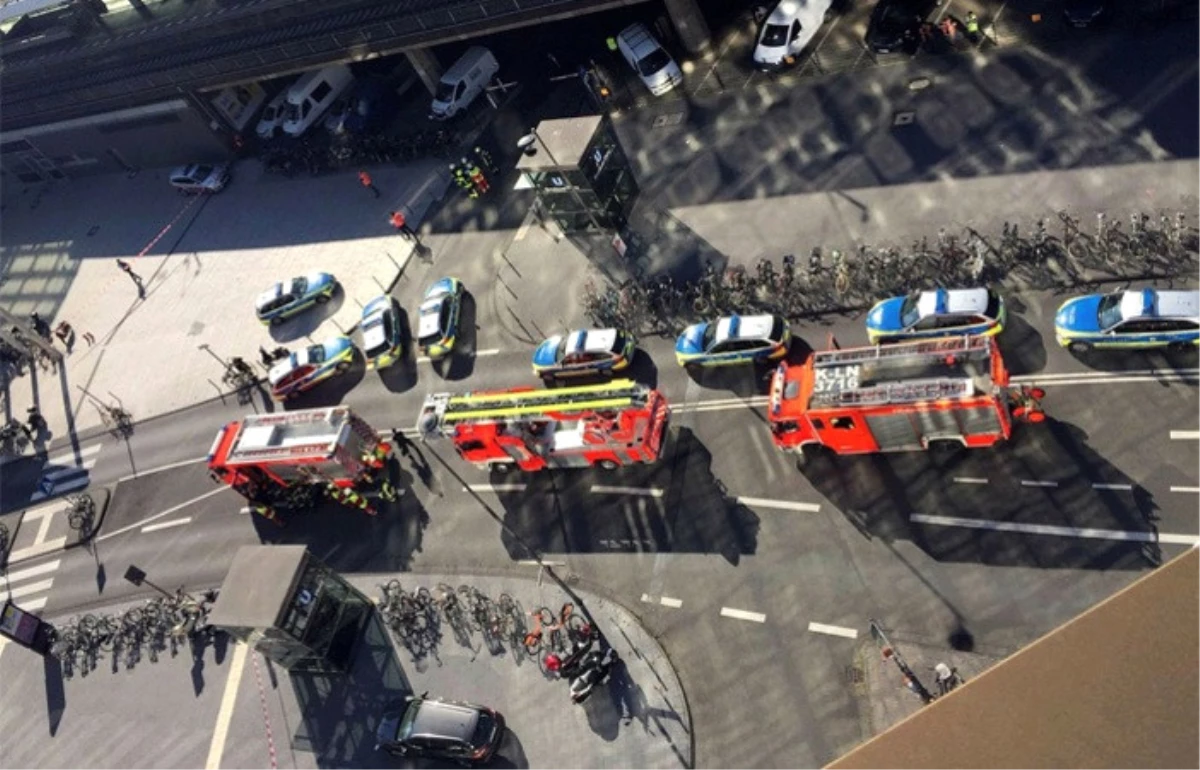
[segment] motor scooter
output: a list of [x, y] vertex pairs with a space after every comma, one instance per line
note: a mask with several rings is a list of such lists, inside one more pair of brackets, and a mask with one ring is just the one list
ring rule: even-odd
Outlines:
[[578, 673], [571, 679], [569, 687], [571, 700], [577, 704], [583, 703], [592, 693], [596, 687], [609, 679], [613, 666], [619, 661], [619, 657], [613, 648], [609, 647], [601, 651], [592, 651], [587, 654], [580, 663]]

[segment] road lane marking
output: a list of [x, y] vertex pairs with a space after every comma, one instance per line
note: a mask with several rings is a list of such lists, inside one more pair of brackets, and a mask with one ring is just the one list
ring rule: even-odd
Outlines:
[[1200, 487], [1174, 486], [1170, 486], [1170, 492], [1193, 493], [1200, 493]]
[[48, 598], [44, 596], [24, 602], [20, 605], [20, 609], [30, 612], [34, 612], [43, 609], [47, 603]]
[[487, 349], [483, 350], [479, 350], [475, 352], [475, 357], [483, 357], [499, 355], [502, 351], [499, 349]]
[[557, 567], [566, 567], [566, 562], [549, 561], [539, 561], [535, 559], [530, 559], [528, 560], [520, 560], [516, 563], [520, 566]]
[[47, 590], [51, 588], [53, 584], [53, 579], [48, 579], [9, 589], [8, 598], [14, 599]]
[[955, 483], [966, 484], [988, 484], [989, 482], [987, 478], [964, 477], [954, 477], [953, 480]]
[[195, 503], [230, 489], [229, 487], [221, 486], [149, 517], [93, 539], [97, 542], [102, 541], [144, 526], [149, 523], [167, 516]]
[[819, 512], [820, 508], [819, 504], [786, 501], [740, 496], [735, 499], [737, 503], [750, 506], [808, 512]]
[[812, 632], [838, 636], [851, 639], [856, 639], [858, 635], [858, 630], [851, 628], [833, 625], [810, 622], [807, 629]]
[[184, 525], [189, 524], [192, 520], [191, 516], [183, 518], [155, 524], [144, 526], [140, 529], [143, 533], [147, 533]]
[[249, 649], [248, 645], [234, 641], [235, 645], [224, 692], [221, 701], [206, 763], [206, 770], [215, 770], [219, 768], [232, 717], [238, 689]]
[[22, 549], [10, 551], [8, 558], [8, 564], [14, 564], [62, 549], [66, 543], [66, 536], [56, 538], [31, 546]]
[[1058, 482], [1054, 481], [1021, 480], [1021, 485], [1028, 487], [1048, 487], [1052, 488], [1058, 486]]
[[73, 450], [58, 454], [48, 459], [46, 463], [47, 466], [62, 466], [68, 468], [93, 468], [98, 458], [97, 454], [102, 447], [102, 442], [79, 448], [79, 460], [77, 464], [76, 454]]
[[1129, 484], [1093, 483], [1093, 488], [1099, 490], [1130, 491], [1134, 488]]
[[37, 533], [34, 540], [34, 544], [40, 544], [46, 541], [50, 524], [52, 520], [52, 515], [42, 515], [40, 521]]
[[1125, 371], [1118, 374], [1106, 371], [1092, 372], [1058, 373], [1043, 373], [1011, 377], [1011, 382], [1015, 384], [1028, 384], [1047, 381], [1058, 380], [1085, 381], [1106, 379], [1114, 376], [1137, 377], [1148, 379], [1162, 375], [1173, 376], [1195, 376], [1200, 375], [1200, 368], [1190, 368], [1186, 369], [1148, 369]]
[[590, 490], [592, 493], [601, 494], [624, 494], [646, 496], [658, 498], [663, 496], [664, 490], [660, 488], [644, 488], [620, 486], [593, 485]]
[[26, 579], [51, 572], [57, 569], [61, 563], [61, 558], [53, 561], [48, 561], [35, 566], [19, 570], [8, 572], [5, 578], [11, 583], [16, 583]]
[[664, 606], [675, 608], [680, 608], [683, 602], [679, 599], [670, 597], [662, 596], [658, 601]]
[[1169, 437], [1173, 440], [1200, 440], [1200, 431], [1192, 431], [1172, 430]]
[[723, 607], [720, 610], [720, 616], [761, 623], [764, 623], [766, 618], [765, 614]]
[[950, 526], [1025, 534], [1136, 542], [1154, 542], [1172, 544], [1192, 545], [1200, 542], [1200, 535], [1190, 535], [1136, 531], [1129, 531], [1095, 528], [1081, 528], [1055, 525], [1033, 524], [919, 514], [913, 514], [909, 517], [912, 522], [946, 526]]
[[118, 484], [135, 479], [141, 478], [161, 472], [174, 469], [199, 462], [207, 461], [207, 456], [204, 456], [195, 458], [184, 460], [153, 468], [143, 471], [118, 478]]
[[528, 485], [524, 483], [494, 484], [470, 484], [463, 487], [464, 491], [485, 492], [516, 491], [524, 491]]

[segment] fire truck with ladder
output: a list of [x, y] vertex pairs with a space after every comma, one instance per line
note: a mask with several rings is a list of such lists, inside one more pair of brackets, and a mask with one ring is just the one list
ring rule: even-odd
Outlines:
[[661, 451], [669, 417], [668, 404], [660, 392], [629, 380], [614, 380], [609, 383], [553, 389], [518, 387], [502, 390], [469, 392], [460, 395], [438, 394], [427, 396], [416, 424], [421, 438], [440, 437], [451, 439], [461, 458], [481, 468], [508, 471], [517, 468], [527, 471], [555, 468], [597, 467], [608, 470], [625, 464], [656, 462]]
[[376, 484], [374, 460], [382, 460], [390, 451], [390, 446], [362, 419], [344, 405], [306, 410], [248, 416], [242, 420], [229, 423], [220, 429], [207, 456], [210, 475], [215, 481], [229, 485], [253, 504], [267, 507], [272, 518], [275, 510], [293, 510], [311, 507], [321, 492], [336, 488], [350, 495]]
[[963, 336], [879, 346], [829, 350], [813, 353], [800, 365], [780, 364], [772, 378], [767, 414], [776, 448], [796, 452], [801, 463], [807, 445], [823, 446], [839, 454], [923, 450], [944, 441], [972, 448], [989, 446], [1010, 437], [1015, 421], [1041, 422], [1046, 418], [1039, 402], [1045, 393], [1039, 388], [1014, 387], [992, 336]]

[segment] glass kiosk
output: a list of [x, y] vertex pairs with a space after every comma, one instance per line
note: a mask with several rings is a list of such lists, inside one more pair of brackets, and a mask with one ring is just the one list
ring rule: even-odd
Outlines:
[[245, 546], [238, 551], [226, 577], [210, 616], [210, 623], [242, 641], [289, 671], [345, 671], [350, 664], [355, 646], [373, 609], [371, 601], [302, 546]]
[[518, 143], [523, 152], [516, 166], [523, 176], [519, 186], [535, 189], [545, 216], [553, 219], [565, 234], [602, 230], [618, 230], [624, 225], [639, 191], [627, 158], [620, 146], [610, 121], [601, 114], [543, 121]]

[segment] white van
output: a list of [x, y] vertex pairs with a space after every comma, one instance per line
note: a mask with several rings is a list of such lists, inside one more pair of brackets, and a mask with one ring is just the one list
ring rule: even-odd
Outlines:
[[475, 46], [467, 50], [441, 78], [432, 102], [430, 118], [436, 120], [448, 119], [467, 107], [485, 88], [498, 71], [498, 63], [491, 51], [483, 47]]
[[286, 102], [288, 92], [285, 88], [271, 100], [263, 111], [256, 126], [256, 134], [263, 139], [269, 139], [274, 137], [285, 118]]
[[658, 96], [666, 93], [682, 82], [682, 74], [679, 67], [669, 54], [651, 34], [644, 24], [635, 23], [621, 31], [617, 37], [618, 47], [623, 56], [652, 94]]
[[282, 130], [291, 137], [298, 137], [321, 118], [321, 117], [338, 98], [347, 92], [354, 83], [354, 78], [348, 67], [341, 65], [334, 65], [303, 75], [288, 91]]

